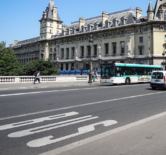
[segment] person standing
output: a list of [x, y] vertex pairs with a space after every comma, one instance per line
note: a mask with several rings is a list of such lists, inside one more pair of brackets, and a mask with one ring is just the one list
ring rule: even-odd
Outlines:
[[40, 71], [36, 71], [38, 72], [35, 72], [34, 76], [35, 74], [34, 83], [35, 84], [37, 80], [39, 84], [40, 82]]

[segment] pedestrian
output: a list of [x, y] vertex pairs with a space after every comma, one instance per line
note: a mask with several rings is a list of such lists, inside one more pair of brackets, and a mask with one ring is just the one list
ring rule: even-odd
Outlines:
[[98, 77], [96, 69], [94, 72], [95, 79], [99, 78]]
[[94, 83], [95, 81], [95, 75], [93, 71], [92, 73], [92, 79]]
[[35, 84], [37, 80], [39, 84], [40, 82], [40, 71], [36, 71], [34, 74], [35, 78], [34, 79], [34, 84]]

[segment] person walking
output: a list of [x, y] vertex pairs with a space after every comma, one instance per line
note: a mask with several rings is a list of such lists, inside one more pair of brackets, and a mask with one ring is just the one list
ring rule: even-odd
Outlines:
[[34, 75], [35, 75], [34, 81], [34, 85], [35, 84], [37, 80], [39, 84], [40, 82], [40, 71], [36, 71]]

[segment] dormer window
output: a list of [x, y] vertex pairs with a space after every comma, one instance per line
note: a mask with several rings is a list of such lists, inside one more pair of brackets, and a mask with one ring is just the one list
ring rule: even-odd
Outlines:
[[105, 28], [108, 28], [109, 27], [109, 23], [107, 19], [105, 22]]
[[114, 21], [114, 26], [117, 27], [119, 23], [119, 20], [115, 18]]
[[81, 32], [84, 32], [84, 26], [81, 26]]
[[121, 20], [122, 25], [125, 25], [127, 21], [127, 18], [126, 17], [122, 17]]
[[97, 30], [98, 28], [98, 23], [95, 23], [94, 26], [94, 30]]
[[109, 23], [109, 27], [112, 27], [113, 26], [113, 22], [111, 21], [109, 21], [108, 25]]

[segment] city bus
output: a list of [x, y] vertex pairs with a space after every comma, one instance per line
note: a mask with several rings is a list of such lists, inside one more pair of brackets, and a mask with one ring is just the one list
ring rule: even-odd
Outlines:
[[126, 84], [137, 83], [141, 83], [150, 82], [151, 78], [151, 75], [152, 71], [159, 70], [163, 70], [163, 67], [160, 65], [156, 65], [138, 64], [120, 63], [112, 63], [110, 64], [102, 64], [101, 67], [101, 77], [100, 81], [101, 85], [104, 84], [112, 85], [117, 84]]

